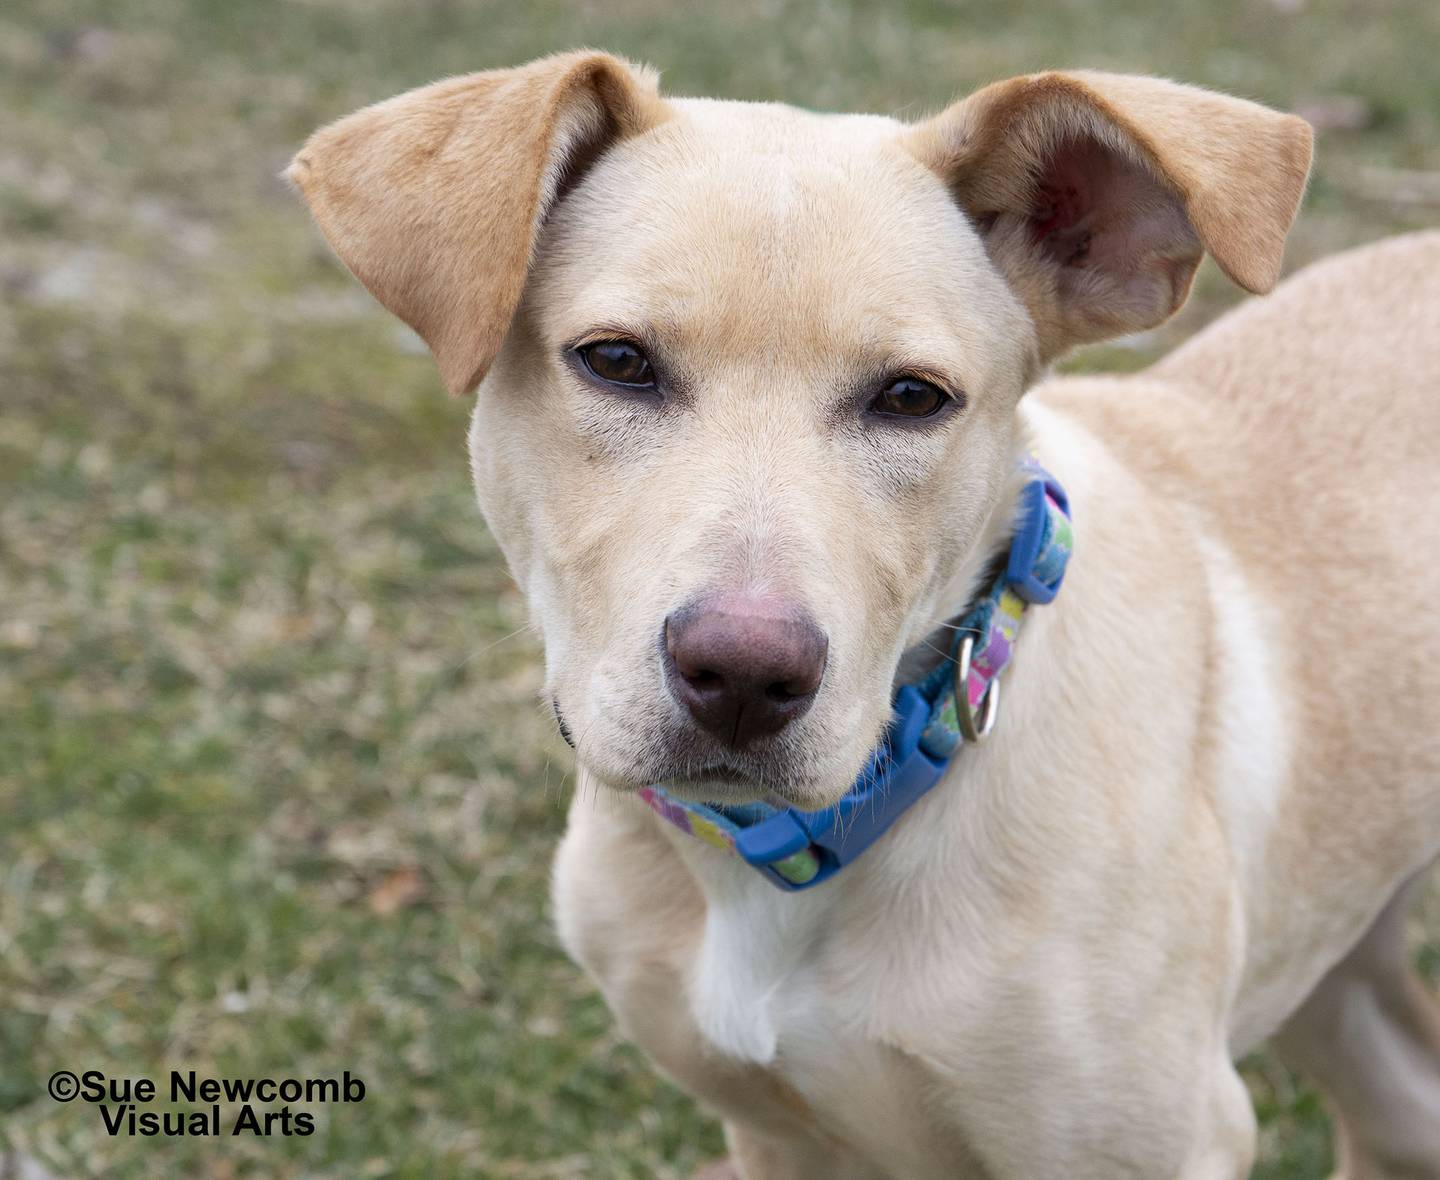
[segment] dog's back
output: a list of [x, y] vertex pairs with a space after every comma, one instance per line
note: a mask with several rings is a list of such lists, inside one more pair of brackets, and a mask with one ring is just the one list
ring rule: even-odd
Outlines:
[[1223, 413], [1237, 450], [1255, 449], [1276, 478], [1302, 482], [1296, 491], [1314, 493], [1345, 483], [1371, 493], [1372, 482], [1430, 478], [1432, 490], [1440, 485], [1435, 459], [1440, 432], [1440, 230], [1386, 240], [1318, 262], [1283, 284], [1272, 296], [1251, 301], [1159, 362], [1148, 375], [1193, 385]]

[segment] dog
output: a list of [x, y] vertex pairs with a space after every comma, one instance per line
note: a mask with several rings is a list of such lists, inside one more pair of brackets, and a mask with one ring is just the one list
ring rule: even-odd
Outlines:
[[[313, 134], [288, 170], [338, 256], [379, 301], [425, 339], [452, 394], [478, 389], [468, 447], [479, 503], [544, 636], [547, 697], [578, 758], [578, 789], [553, 874], [560, 938], [655, 1065], [723, 1118], [730, 1158], [715, 1173], [752, 1179], [1238, 1180], [1253, 1166], [1257, 1120], [1234, 1061], [1268, 1039], [1322, 1087], [1337, 1119], [1339, 1174], [1349, 1180], [1440, 1177], [1440, 1015], [1405, 961], [1404, 905], [1440, 841], [1440, 233], [1401, 238], [1318, 263], [1134, 376], [1048, 377], [1048, 365], [1076, 345], [1154, 327], [1182, 306], [1203, 253], [1250, 293], [1272, 290], [1311, 165], [1309, 125], [1246, 101], [1150, 77], [1058, 71], [1000, 81], [919, 122], [661, 95], [652, 71], [588, 50], [435, 83], [355, 113]], [[928, 787], [831, 878], [783, 893], [737, 832], [715, 831], [702, 816], [834, 814], [880, 764], [908, 667], [947, 678], [960, 618], [1028, 526], [1019, 502], [1033, 485], [1074, 549], [1051, 603], [1028, 599], [999, 696], [951, 690], [968, 733]]]

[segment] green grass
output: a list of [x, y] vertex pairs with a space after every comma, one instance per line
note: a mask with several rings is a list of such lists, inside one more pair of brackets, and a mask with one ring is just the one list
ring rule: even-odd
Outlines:
[[[1322, 135], [1318, 175], [1290, 255], [1292, 264], [1434, 218], [1437, 210], [1388, 200], [1354, 181], [1367, 168], [1440, 169], [1440, 81], [1429, 52], [1440, 39], [1440, 6], [1315, 0], [1294, 12], [1261, 0], [1206, 3], [874, 2], [590, 5], [320, 0], [302, 2], [8, 0], [0, 15], [0, 741], [0, 1140], [64, 1176], [679, 1177], [721, 1149], [718, 1129], [619, 1040], [600, 1001], [559, 952], [547, 918], [546, 876], [569, 785], [570, 761], [536, 699], [540, 662], [519, 601], [468, 494], [462, 448], [465, 408], [442, 395], [427, 357], [343, 275], [275, 174], [314, 125], [413, 83], [589, 42], [657, 63], [675, 92], [786, 99], [810, 106], [918, 113], [995, 76], [1048, 65], [1084, 64], [1171, 74], [1289, 106], [1336, 93], [1363, 99], [1370, 126]], [[370, 1090], [360, 1107], [323, 1107], [311, 1138], [109, 1139], [92, 1108], [52, 1102], [44, 1081], [58, 1067], [157, 1077], [173, 1066], [224, 1076], [356, 1073]], [[1316, 1096], [1265, 1058], [1248, 1070], [1263, 1118], [1265, 1180], [1324, 1176], [1330, 1150]], [[1208, 267], [1191, 308], [1164, 331], [1079, 357], [1077, 367], [1137, 368], [1235, 299]]]

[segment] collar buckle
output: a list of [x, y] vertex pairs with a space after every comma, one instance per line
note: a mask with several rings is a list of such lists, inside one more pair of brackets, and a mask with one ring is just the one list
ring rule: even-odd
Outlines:
[[920, 745], [920, 738], [928, 722], [931, 704], [914, 686], [905, 685], [896, 694], [892, 719], [886, 735], [852, 788], [836, 805], [815, 812], [789, 807], [735, 833], [734, 851], [784, 891], [798, 891], [821, 883], [857, 858], [895, 822], [910, 806], [939, 782], [950, 762], [930, 755]]

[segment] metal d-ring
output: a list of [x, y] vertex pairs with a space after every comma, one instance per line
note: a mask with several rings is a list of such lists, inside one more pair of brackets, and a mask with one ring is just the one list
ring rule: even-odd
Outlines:
[[966, 741], [973, 744], [983, 741], [993, 729], [998, 714], [999, 698], [999, 678], [990, 679], [980, 703], [980, 714], [978, 728], [976, 722], [976, 711], [969, 705], [968, 686], [975, 643], [973, 636], [965, 635], [961, 640], [955, 663], [954, 682], [955, 709], [957, 721], [961, 732]]

